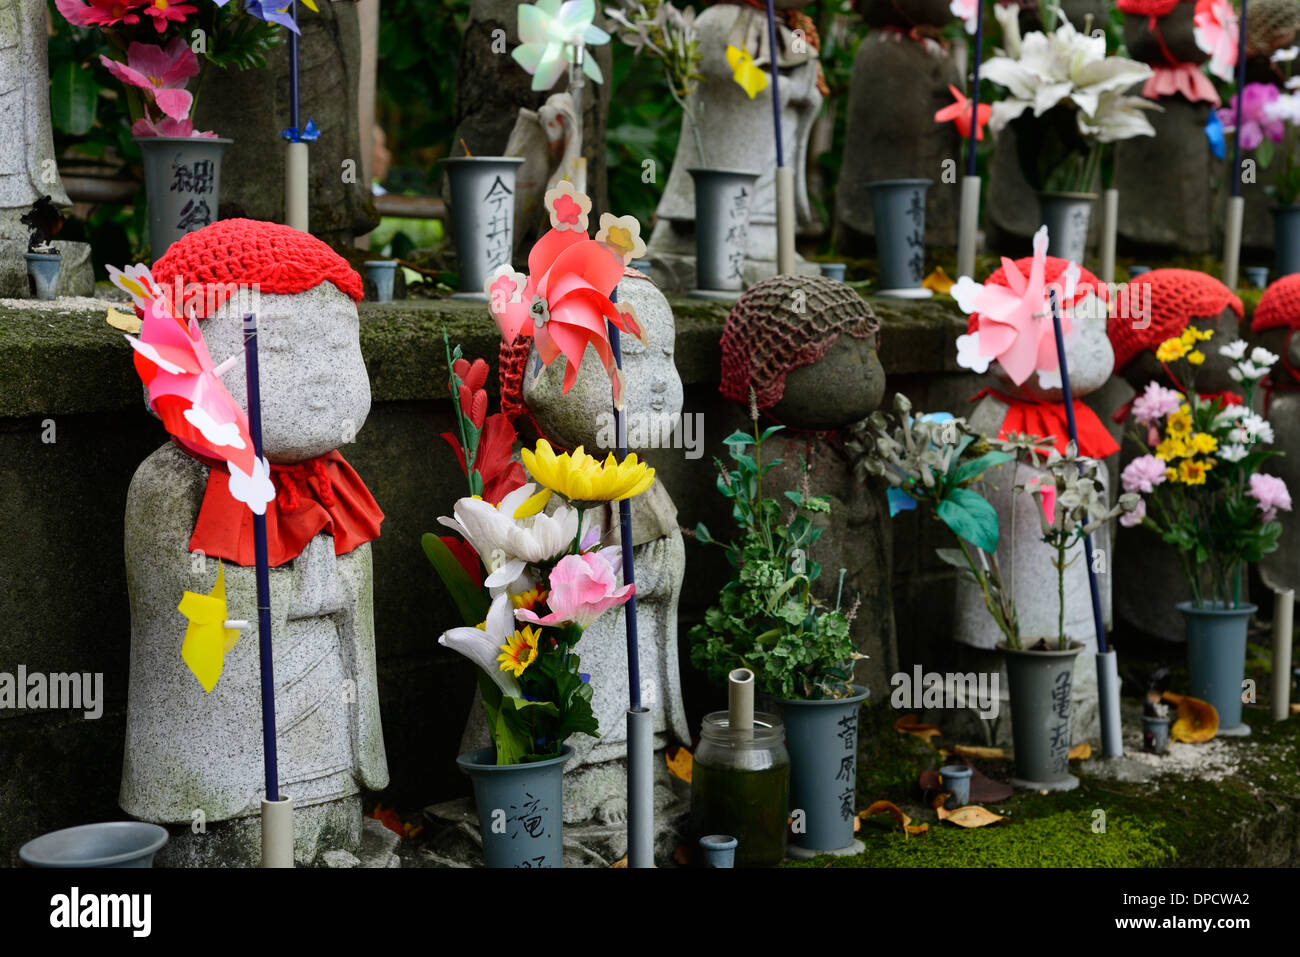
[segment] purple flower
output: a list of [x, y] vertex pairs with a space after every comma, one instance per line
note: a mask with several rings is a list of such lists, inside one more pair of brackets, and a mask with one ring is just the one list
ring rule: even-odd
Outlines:
[[1166, 480], [1166, 463], [1158, 457], [1148, 454], [1133, 460], [1124, 469], [1121, 475], [1122, 487], [1126, 493], [1150, 493]]
[[1256, 500], [1259, 508], [1263, 513], [1262, 520], [1267, 523], [1273, 521], [1279, 509], [1289, 511], [1292, 507], [1290, 495], [1285, 483], [1281, 478], [1267, 474], [1255, 473], [1250, 476], [1248, 494]]
[[1149, 382], [1143, 394], [1133, 401], [1132, 412], [1137, 422], [1145, 425], [1149, 425], [1177, 411], [1184, 401], [1182, 394], [1174, 390], [1166, 388], [1155, 382]]
[[[1238, 132], [1241, 148], [1245, 150], [1254, 150], [1266, 137], [1275, 143], [1280, 143], [1285, 133], [1285, 123], [1270, 116], [1267, 107], [1278, 99], [1279, 91], [1272, 83], [1257, 83], [1245, 85], [1241, 114], [1241, 128]], [[1236, 119], [1236, 107], [1237, 97], [1234, 93], [1228, 107], [1218, 112], [1225, 129], [1233, 129]]]

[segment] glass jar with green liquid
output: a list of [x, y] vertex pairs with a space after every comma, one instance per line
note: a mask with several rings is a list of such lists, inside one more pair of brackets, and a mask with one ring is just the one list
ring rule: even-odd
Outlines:
[[785, 857], [789, 792], [789, 760], [782, 721], [774, 714], [755, 712], [752, 729], [731, 729], [727, 711], [706, 714], [693, 764], [691, 803], [691, 821], [695, 839], [709, 834], [728, 834], [737, 838], [736, 867], [774, 866]]

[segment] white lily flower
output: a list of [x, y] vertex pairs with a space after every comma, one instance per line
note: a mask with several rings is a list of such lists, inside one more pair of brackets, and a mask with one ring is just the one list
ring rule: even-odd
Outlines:
[[516, 698], [521, 697], [521, 690], [512, 673], [499, 669], [498, 657], [502, 645], [506, 644], [515, 631], [515, 621], [510, 597], [503, 593], [495, 598], [489, 610], [483, 627], [459, 627], [450, 629], [438, 638], [440, 644], [469, 658], [491, 677], [505, 695]]
[[460, 533], [476, 551], [489, 574], [483, 583], [490, 589], [505, 589], [519, 578], [528, 564], [546, 561], [564, 553], [572, 544], [578, 530], [578, 511], [563, 503], [549, 515], [543, 512], [517, 517], [519, 511], [538, 489], [535, 483], [527, 483], [504, 497], [497, 507], [480, 499], [468, 497], [458, 500], [454, 508], [454, 518], [440, 517], [439, 522]]
[[1019, 29], [1019, 5], [1014, 3], [1007, 4], [995, 3], [993, 7], [993, 12], [1002, 30], [1004, 49], [1007, 56], [1018, 59], [1021, 51], [1021, 37]]

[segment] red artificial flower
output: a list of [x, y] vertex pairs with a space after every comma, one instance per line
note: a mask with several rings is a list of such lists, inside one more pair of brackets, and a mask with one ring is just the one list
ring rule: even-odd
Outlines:
[[[935, 122], [954, 122], [962, 139], [969, 139], [971, 132], [971, 102], [954, 86], [950, 84], [949, 89], [954, 98], [954, 103], [937, 111], [934, 115]], [[984, 129], [991, 115], [992, 105], [985, 103], [980, 103], [977, 109], [978, 128], [976, 132], [976, 140], [984, 140]]]
[[144, 0], [91, 0], [87, 3], [76, 0], [55, 0], [56, 6], [61, 14], [72, 24], [79, 27], [111, 27], [120, 23], [129, 26], [140, 23], [140, 15], [134, 11], [143, 5]]
[[170, 22], [183, 22], [189, 14], [197, 12], [197, 7], [190, 4], [169, 2], [169, 0], [151, 0], [143, 9], [142, 14], [152, 17], [155, 29], [159, 33], [165, 32]]
[[440, 539], [448, 548], [474, 584], [476, 588], [482, 587], [483, 574], [481, 562], [477, 553], [470, 544], [457, 536], [439, 536]]

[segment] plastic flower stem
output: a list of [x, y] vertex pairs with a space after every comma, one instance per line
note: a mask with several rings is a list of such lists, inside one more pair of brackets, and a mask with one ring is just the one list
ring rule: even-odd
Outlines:
[[1231, 178], [1231, 197], [1240, 196], [1241, 178], [1241, 137], [1243, 92], [1246, 84], [1247, 0], [1241, 0], [1236, 79], [1237, 92], [1235, 107], [1233, 145], [1233, 168]]
[[976, 27], [974, 38], [972, 81], [970, 91], [971, 117], [967, 163], [967, 174], [972, 177], [976, 176], [976, 146], [978, 129], [979, 86], [982, 55], [984, 12], [984, 0], [977, 0]]
[[[1049, 291], [1050, 308], [1062, 385], [1063, 401], [1065, 406], [1069, 436], [1077, 451], [1079, 444], [1062, 329], [1057, 291], [1053, 289]], [[1108, 650], [1101, 605], [1100, 594], [1094, 566], [1092, 540], [1091, 535], [1086, 535], [1084, 539], [1085, 555], [1099, 652], [1104, 655]]]
[[772, 90], [773, 118], [775, 135], [777, 168], [784, 167], [783, 144], [781, 127], [780, 104], [778, 85], [779, 70], [778, 63], [778, 52], [774, 5], [773, 0], [767, 0], [766, 9], [770, 56], [769, 61]]
[[[266, 798], [270, 802], [279, 802], [276, 735], [268, 552], [266, 514], [253, 514], [260, 663], [263, 744]], [[257, 347], [257, 317], [251, 313], [244, 316], [244, 345], [246, 369], [249, 432], [257, 459], [263, 459], [259, 374]]]

